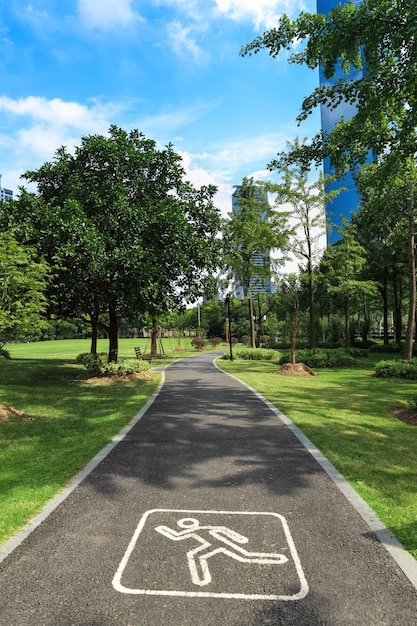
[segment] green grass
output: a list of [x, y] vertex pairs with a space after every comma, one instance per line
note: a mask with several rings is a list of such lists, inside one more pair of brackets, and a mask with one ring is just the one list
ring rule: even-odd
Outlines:
[[[9, 344], [4, 347], [10, 352], [12, 358], [27, 359], [68, 359], [73, 360], [78, 354], [89, 352], [91, 343], [90, 339], [78, 339], [74, 340], [68, 340], [46, 341], [27, 343]], [[191, 354], [195, 354], [195, 350], [191, 345], [191, 338], [187, 338], [181, 339], [182, 351], [177, 350], [178, 343], [177, 339], [162, 339], [163, 348], [169, 362], [176, 357]], [[134, 347], [140, 347], [143, 352], [150, 353], [150, 340], [141, 338], [137, 339], [119, 339], [119, 350], [118, 354], [119, 358], [135, 358]], [[108, 339], [98, 339], [97, 351], [106, 353], [108, 350]]]
[[[127, 424], [156, 389], [161, 375], [154, 371], [150, 380], [96, 385], [85, 382], [85, 369], [73, 363], [80, 352], [89, 352], [89, 340], [67, 340], [7, 345], [13, 360], [0, 359], [0, 403], [24, 411], [26, 417], [0, 423], [0, 543], [4, 542], [23, 525]], [[290, 418], [334, 464], [411, 553], [417, 558], [417, 427], [404, 424], [393, 417], [390, 408], [403, 404], [417, 395], [416, 381], [378, 379], [370, 376], [376, 361], [390, 357], [375, 355], [360, 361], [359, 367], [337, 370], [320, 370], [317, 377], [276, 376], [277, 364], [265, 361], [217, 361], [221, 367], [241, 378], [261, 393]], [[177, 356], [196, 355], [188, 340], [183, 341], [184, 351], [176, 352], [176, 340], [163, 340], [166, 359], [153, 361], [152, 366], [164, 365]], [[134, 358], [134, 347], [138, 345], [145, 351], [146, 339], [122, 339], [119, 346], [119, 357]], [[99, 343], [99, 351], [107, 351], [107, 340]]]
[[[74, 362], [77, 355], [90, 350], [90, 340], [61, 340], [54, 341], [14, 344], [6, 346], [11, 355], [11, 360], [0, 359], [0, 404], [25, 412], [23, 416], [0, 422], [0, 544], [7, 540], [32, 517], [132, 419], [156, 390], [161, 378], [160, 372], [151, 372], [149, 380], [131, 381], [107, 381], [103, 384], [92, 384], [86, 381], [86, 369]], [[177, 339], [163, 339], [163, 346], [166, 358], [152, 360], [152, 367], [163, 367], [175, 358], [196, 354], [190, 339], [183, 339], [180, 352]], [[145, 339], [121, 339], [119, 343], [119, 358], [135, 359], [134, 346], [140, 346], [143, 352], [150, 352], [150, 343]], [[107, 352], [108, 342], [104, 339], [99, 341], [98, 351]]]
[[286, 376], [277, 376], [277, 364], [263, 361], [218, 361], [219, 366], [240, 378], [258, 391], [291, 419], [337, 468], [410, 552], [417, 559], [417, 426], [408, 425], [394, 418], [391, 412], [392, 407], [407, 404], [408, 400], [417, 395], [416, 381], [380, 379], [370, 376], [376, 361], [389, 357], [382, 355], [374, 355], [360, 361], [357, 367], [334, 370], [319, 370], [316, 377]]

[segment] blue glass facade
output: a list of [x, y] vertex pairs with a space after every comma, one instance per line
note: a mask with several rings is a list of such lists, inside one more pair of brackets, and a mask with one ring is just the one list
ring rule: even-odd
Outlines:
[[3, 188], [0, 187], [0, 201], [5, 202], [7, 202], [13, 200], [13, 191], [9, 189]]
[[[331, 230], [328, 236], [328, 244], [334, 243], [341, 237], [335, 227], [341, 225], [343, 216], [350, 220], [351, 213], [357, 211], [359, 204], [359, 197], [355, 183], [349, 172], [343, 179], [338, 179], [328, 186], [328, 190], [345, 188], [333, 201], [328, 204], [326, 211]], [[348, 119], [357, 113], [355, 104], [341, 103], [337, 108], [331, 109], [322, 105], [321, 108], [321, 123], [323, 132], [326, 133], [332, 130], [335, 125], [343, 118]], [[362, 69], [353, 71], [349, 74], [345, 74], [340, 67], [336, 67], [335, 75], [331, 79], [326, 79], [320, 68], [320, 86], [333, 83], [342, 77], [346, 80], [353, 81], [362, 78], [364, 70]], [[317, 13], [329, 14], [330, 10], [340, 4], [344, 4], [349, 0], [317, 0]], [[326, 158], [323, 163], [324, 174], [331, 175], [333, 174], [329, 159]], [[360, 5], [362, 0], [353, 0], [356, 5]]]

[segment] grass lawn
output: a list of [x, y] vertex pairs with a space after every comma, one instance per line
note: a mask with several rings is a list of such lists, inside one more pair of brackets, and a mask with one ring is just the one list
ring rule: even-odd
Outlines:
[[[88, 339], [8, 345], [12, 360], [0, 359], [0, 403], [24, 412], [0, 423], [0, 543], [4, 542], [23, 525], [127, 424], [151, 396], [159, 384], [160, 374], [154, 371], [148, 380], [92, 384], [86, 381], [84, 368], [73, 363], [80, 352], [88, 352], [90, 345]], [[417, 558], [417, 426], [407, 425], [393, 417], [390, 410], [417, 395], [416, 381], [378, 379], [370, 375], [376, 362], [386, 357], [380, 355], [363, 359], [357, 367], [337, 370], [320, 370], [315, 377], [277, 376], [277, 364], [265, 361], [217, 361], [222, 368], [240, 378], [256, 389], [289, 417], [333, 463], [411, 553]], [[177, 340], [163, 340], [166, 359], [152, 361], [153, 366], [165, 365], [177, 356], [195, 354], [188, 339], [182, 342], [183, 350], [177, 351]], [[134, 359], [134, 347], [139, 345], [143, 351], [150, 352], [146, 339], [122, 339], [119, 346], [119, 357]], [[99, 342], [99, 351], [107, 351], [107, 340]]]
[[317, 370], [318, 376], [280, 376], [276, 374], [278, 366], [271, 362], [263, 361], [217, 360], [219, 366], [241, 379], [259, 392], [291, 419], [337, 468], [410, 552], [417, 558], [417, 427], [399, 421], [390, 413], [393, 406], [404, 405], [413, 397], [417, 396], [417, 381], [379, 379], [370, 375], [376, 362], [391, 356], [379, 355], [362, 359], [357, 367], [334, 370]]
[[[161, 379], [160, 372], [152, 372], [149, 379], [95, 384], [86, 381], [85, 369], [73, 363], [79, 353], [90, 351], [89, 340], [62, 340], [8, 345], [12, 360], [0, 359], [0, 403], [24, 413], [0, 422], [0, 543], [4, 542], [33, 516], [131, 420], [155, 391]], [[152, 366], [164, 365], [177, 356], [195, 354], [189, 339], [181, 341], [185, 351], [177, 351], [177, 340], [163, 340], [166, 358], [153, 361]], [[144, 352], [147, 342], [143, 339], [120, 339], [119, 354], [121, 358], [135, 358], [134, 347], [139, 345]], [[99, 351], [107, 351], [107, 340], [100, 340]]]

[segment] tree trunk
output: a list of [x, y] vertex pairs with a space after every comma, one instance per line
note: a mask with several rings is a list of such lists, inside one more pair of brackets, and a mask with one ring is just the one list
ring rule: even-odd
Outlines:
[[309, 259], [308, 269], [309, 281], [309, 348], [314, 350], [315, 344], [315, 308], [314, 285], [314, 279], [312, 263]]
[[249, 289], [248, 293], [249, 307], [250, 329], [250, 333], [251, 347], [254, 348], [256, 347], [255, 340], [254, 314], [253, 307], [253, 303], [251, 290]]
[[98, 321], [95, 317], [91, 319], [91, 326], [92, 330], [91, 343], [90, 353], [95, 355], [97, 352], [97, 348], [98, 326]]
[[350, 315], [349, 296], [345, 294], [345, 347], [349, 349], [350, 343]]
[[109, 305], [109, 324], [108, 331], [109, 343], [109, 347], [108, 362], [113, 362], [111, 361], [117, 362], [118, 356], [118, 323], [116, 310], [114, 305]]
[[387, 281], [387, 277], [385, 273], [384, 278], [383, 286], [379, 286], [379, 291], [381, 295], [383, 303], [383, 318], [384, 330], [383, 339], [384, 345], [388, 345], [389, 341], [388, 326], [389, 323], [388, 318], [388, 298]]
[[157, 334], [158, 336], [157, 322], [156, 318], [152, 318], [151, 340], [151, 356], [155, 356], [157, 353]]
[[404, 351], [404, 359], [411, 360], [413, 353], [413, 343], [416, 309], [416, 277], [415, 256], [415, 252], [414, 199], [414, 187], [412, 184], [408, 212], [408, 267], [409, 289], [408, 317]]
[[295, 365], [296, 361], [296, 345], [297, 333], [299, 314], [299, 309], [298, 302], [295, 307], [295, 309], [293, 325], [291, 337], [291, 364]]
[[394, 267], [392, 278], [393, 294], [393, 311], [394, 317], [395, 339], [396, 343], [400, 344], [402, 340], [402, 331], [401, 310], [399, 293], [397, 277], [397, 271]]

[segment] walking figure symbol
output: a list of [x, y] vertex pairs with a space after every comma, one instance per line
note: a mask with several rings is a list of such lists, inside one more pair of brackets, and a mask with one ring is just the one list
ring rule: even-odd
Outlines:
[[208, 564], [210, 558], [221, 553], [241, 563], [268, 564], [274, 565], [287, 563], [288, 559], [284, 554], [252, 552], [246, 550], [240, 546], [249, 542], [248, 538], [225, 526], [211, 525], [201, 525], [197, 518], [183, 518], [177, 521], [177, 525], [181, 530], [177, 530], [161, 525], [156, 527], [155, 531], [174, 541], [181, 541], [189, 539], [195, 539], [199, 545], [186, 553], [190, 572], [193, 583], [201, 587], [209, 584], [212, 579]]

